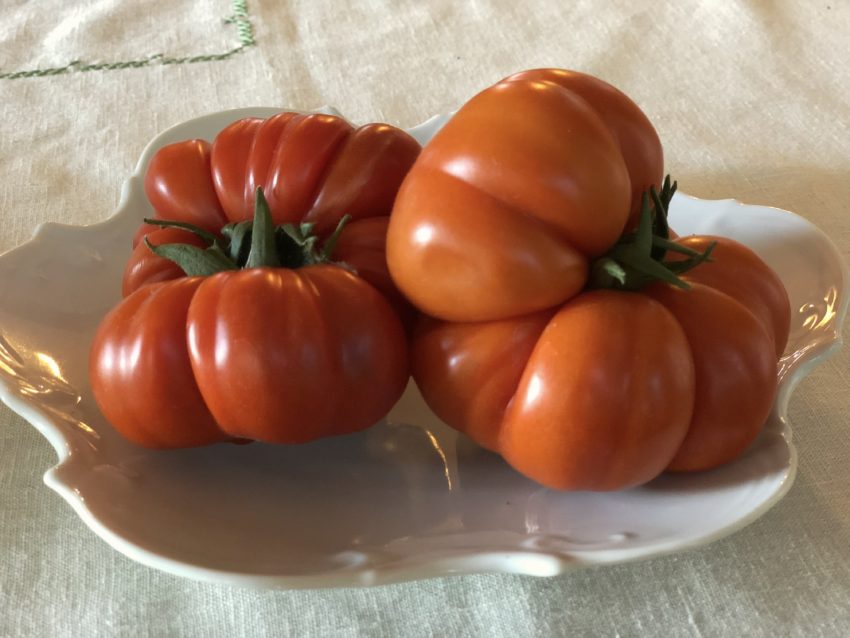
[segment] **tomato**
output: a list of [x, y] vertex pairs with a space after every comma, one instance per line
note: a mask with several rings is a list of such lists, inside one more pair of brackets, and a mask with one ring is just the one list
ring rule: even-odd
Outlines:
[[407, 382], [406, 338], [394, 311], [376, 290], [345, 269], [335, 266], [316, 266], [295, 270], [256, 269], [218, 274], [207, 280], [197, 293], [190, 308], [187, 325], [191, 362], [201, 393], [220, 426], [229, 434], [276, 443], [300, 443], [331, 434], [347, 433], [372, 425], [385, 415], [399, 397]]
[[406, 338], [400, 321], [387, 301], [371, 286], [342, 267], [319, 265], [296, 270], [263, 268], [224, 272], [207, 278], [185, 278], [143, 286], [120, 303], [102, 322], [91, 349], [90, 374], [94, 395], [105, 417], [131, 441], [150, 447], [187, 447], [238, 437], [277, 443], [301, 443], [323, 436], [353, 432], [378, 422], [401, 395], [407, 380]]
[[617, 143], [628, 171], [631, 188], [630, 223], [635, 224], [639, 215], [641, 195], [653, 186], [660, 187], [663, 171], [663, 151], [659, 137], [646, 115], [627, 97], [614, 87], [592, 76], [562, 69], [537, 69], [518, 73], [509, 77], [507, 81], [547, 81], [561, 86], [584, 99], [594, 110], [609, 130]]
[[[490, 322], [458, 323], [426, 318], [418, 327], [411, 346], [412, 374], [430, 408], [443, 420], [488, 449], [498, 452], [517, 470], [544, 485], [559, 489], [613, 490], [646, 483], [664, 470], [701, 471], [734, 460], [752, 443], [768, 417], [776, 393], [778, 340], [785, 339], [772, 326], [783, 296], [776, 293], [777, 309], [757, 314], [749, 309], [762, 301], [741, 302], [735, 296], [745, 286], [740, 281], [758, 282], [757, 272], [768, 268], [747, 247], [715, 237], [714, 261], [701, 263], [681, 276], [691, 281], [689, 291], [658, 282], [638, 291], [588, 290], [551, 309]], [[683, 245], [703, 246], [707, 238], [693, 237], [676, 240]], [[713, 278], [712, 285], [698, 283]]]
[[709, 469], [734, 460], [751, 444], [765, 423], [774, 401], [777, 385], [777, 361], [773, 339], [761, 321], [743, 305], [716, 289], [695, 282], [687, 293], [664, 285], [650, 291], [651, 296], [662, 303], [676, 318], [686, 333], [695, 366], [694, 414], [686, 438], [667, 467], [672, 470], [693, 471]]
[[606, 252], [620, 236], [640, 202], [638, 195], [649, 184], [661, 184], [662, 152], [656, 133], [644, 114], [628, 97], [600, 80], [578, 73], [549, 69], [512, 76], [470, 99], [429, 142], [404, 180], [398, 194], [388, 230], [387, 255], [390, 272], [399, 289], [424, 313], [456, 322], [492, 320], [534, 312], [560, 304], [579, 292], [587, 282], [588, 260]]
[[[265, 119], [251, 118], [236, 121], [221, 131], [212, 144], [202, 140], [187, 140], [164, 146], [152, 157], [145, 175], [145, 191], [155, 211], [155, 219], [186, 223], [219, 236], [226, 223], [248, 221], [254, 213], [254, 193], [258, 187], [264, 188], [274, 223], [300, 222], [313, 223], [313, 232], [325, 240], [345, 214], [351, 218], [337, 244], [338, 259], [359, 271], [364, 279], [386, 294], [401, 314], [412, 318], [412, 310], [390, 279], [384, 255], [388, 218], [399, 185], [420, 151], [419, 144], [404, 131], [385, 124], [369, 124], [356, 129], [337, 116], [286, 112]], [[156, 226], [142, 224], [134, 238], [134, 250], [125, 269], [123, 292], [125, 296], [147, 283], [182, 276], [182, 271], [169, 261], [152, 254], [139, 241], [150, 233], [151, 243], [177, 241], [179, 230], [158, 231]], [[198, 238], [186, 241], [202, 247]]]
[[[400, 396], [409, 376], [406, 331], [390, 300], [346, 265], [329, 260], [345, 221], [321, 244], [308, 225], [275, 225], [260, 188], [244, 260], [241, 245], [202, 241], [202, 246], [179, 241], [185, 230], [170, 228], [150, 234], [150, 243], [136, 248], [155, 252], [160, 262], [140, 261], [124, 282], [172, 276], [160, 268], [171, 259], [187, 275], [139, 286], [106, 316], [99, 327], [90, 351], [89, 371], [94, 397], [107, 419], [132, 442], [153, 448], [185, 447], [227, 440], [251, 439], [275, 443], [302, 443], [321, 437], [358, 431], [380, 420]], [[365, 271], [383, 248], [374, 228], [351, 234], [346, 248]], [[166, 230], [176, 236], [177, 243], [166, 242]]]
[[420, 152], [419, 144], [405, 132], [385, 124], [369, 124], [356, 129], [343, 119], [332, 115], [286, 113], [264, 119], [249, 118], [233, 123], [218, 134], [212, 146], [211, 165], [216, 192], [230, 222], [250, 219], [253, 214], [254, 196], [257, 187], [262, 187], [268, 200], [274, 223], [313, 222], [320, 236], [332, 231], [345, 213], [355, 221], [364, 217], [389, 216], [399, 185]]

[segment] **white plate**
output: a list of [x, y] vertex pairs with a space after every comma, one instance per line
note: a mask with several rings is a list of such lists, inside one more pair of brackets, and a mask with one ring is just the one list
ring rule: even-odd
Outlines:
[[[163, 144], [191, 137], [211, 138], [228, 123], [249, 115], [270, 116], [274, 108], [221, 112], [187, 122], [162, 133], [145, 149], [134, 175], [125, 183], [118, 211], [103, 223], [83, 228], [51, 224], [40, 227], [30, 242], [0, 257], [0, 394], [5, 402], [42, 432], [55, 447], [60, 461], [45, 474], [45, 483], [64, 497], [89, 527], [119, 551], [144, 564], [190, 578], [255, 586], [304, 587], [368, 585], [457, 573], [504, 572], [549, 576], [577, 567], [651, 557], [713, 541], [757, 519], [787, 492], [795, 474], [796, 458], [785, 413], [790, 394], [798, 381], [838, 345], [838, 333], [847, 305], [847, 272], [838, 252], [822, 232], [792, 213], [725, 200], [706, 202], [677, 194], [672, 205], [671, 224], [680, 233], [712, 233], [730, 236], [750, 245], [777, 271], [788, 289], [793, 309], [790, 348], [782, 361], [780, 393], [769, 421], [754, 446], [738, 461], [715, 471], [688, 476], [664, 476], [643, 487], [617, 493], [560, 493], [542, 488], [518, 475], [496, 456], [480, 450], [437, 421], [411, 386], [385, 422], [359, 434], [293, 447], [220, 445], [196, 450], [151, 452], [126, 443], [104, 419], [93, 402], [86, 371], [88, 345], [99, 320], [119, 299], [121, 273], [135, 227], [149, 210], [140, 180], [151, 154]], [[412, 131], [423, 142], [446, 120], [439, 116]]]

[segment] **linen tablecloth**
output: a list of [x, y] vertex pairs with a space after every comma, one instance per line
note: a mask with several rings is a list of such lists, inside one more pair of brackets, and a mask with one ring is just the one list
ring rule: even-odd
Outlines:
[[[406, 127], [454, 107], [512, 71], [544, 66], [571, 68], [598, 75], [631, 95], [655, 124], [665, 147], [667, 167], [687, 194], [777, 206], [801, 214], [828, 233], [845, 257], [850, 251], [850, 3], [843, 0], [629, 2], [473, 0], [363, 0], [359, 2], [245, 0], [94, 0], [87, 2], [3, 0], [0, 21], [0, 252], [26, 241], [40, 222], [92, 223], [109, 217], [145, 143], [168, 126], [214, 110], [258, 105], [310, 109], [331, 103], [355, 123], [381, 120]], [[632, 564], [585, 570], [550, 579], [495, 575], [453, 577], [367, 589], [300, 591], [257, 591], [188, 581], [136, 564], [101, 541], [41, 479], [56, 457], [48, 443], [22, 418], [0, 405], [0, 636], [644, 636], [850, 636], [850, 349], [845, 348], [806, 379], [792, 397], [789, 413], [799, 454], [799, 473], [791, 492], [768, 514], [733, 536], [694, 551]]]

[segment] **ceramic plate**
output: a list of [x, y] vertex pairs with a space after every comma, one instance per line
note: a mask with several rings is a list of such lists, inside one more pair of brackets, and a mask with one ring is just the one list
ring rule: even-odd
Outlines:
[[[839, 254], [823, 233], [793, 213], [731, 201], [702, 201], [677, 194], [671, 208], [671, 224], [680, 233], [712, 233], [730, 236], [752, 247], [781, 275], [793, 304], [791, 339], [780, 368], [781, 390], [765, 430], [743, 458], [718, 470], [689, 476], [663, 476], [643, 487], [615, 493], [557, 493], [524, 479], [493, 454], [482, 451], [443, 425], [431, 414], [412, 385], [385, 421], [362, 433], [294, 447], [220, 445], [201, 449], [151, 452], [126, 443], [103, 418], [93, 401], [86, 373], [87, 349], [100, 318], [119, 300], [121, 274], [135, 227], [150, 210], [142, 191], [142, 176], [149, 158], [162, 144], [193, 137], [211, 138], [228, 123], [249, 115], [269, 116], [273, 108], [222, 112], [183, 123], [158, 136], [144, 151], [134, 175], [125, 183], [118, 211], [105, 222], [84, 228], [50, 224], [40, 227], [30, 242], [0, 257], [0, 396], [49, 439], [58, 453], [59, 463], [45, 474], [45, 483], [65, 498], [88, 526], [115, 548], [143, 564], [191, 578], [256, 586], [305, 587], [368, 585], [457, 573], [506, 572], [549, 577], [580, 566], [614, 563], [659, 555], [713, 541], [750, 523], [779, 500], [792, 484], [797, 460], [785, 412], [792, 389], [804, 375], [838, 345], [838, 331], [847, 306], [847, 273]], [[437, 116], [411, 132], [424, 143], [447, 118]]]

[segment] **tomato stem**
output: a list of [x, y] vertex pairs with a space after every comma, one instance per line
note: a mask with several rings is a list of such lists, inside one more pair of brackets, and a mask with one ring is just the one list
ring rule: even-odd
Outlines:
[[185, 222], [166, 220], [162, 220], [154, 218], [144, 218], [143, 222], [147, 224], [154, 225], [163, 228], [177, 228], [189, 231], [201, 238], [210, 246], [219, 242], [219, 238], [215, 234], [193, 224]]
[[255, 195], [254, 220], [226, 224], [221, 230], [221, 238], [210, 232], [186, 222], [155, 219], [144, 219], [148, 223], [163, 227], [176, 227], [192, 232], [207, 242], [207, 248], [178, 243], [155, 245], [145, 238], [145, 243], [152, 252], [175, 263], [189, 276], [206, 276], [222, 271], [243, 268], [272, 267], [299, 268], [305, 266], [332, 262], [332, 253], [340, 236], [350, 219], [350, 215], [343, 215], [335, 229], [319, 248], [319, 237], [313, 233], [315, 224], [310, 222], [295, 224], [287, 223], [274, 226], [269, 205], [262, 190], [258, 186]]
[[272, 267], [279, 267], [281, 263], [277, 253], [274, 228], [269, 207], [261, 187], [256, 187], [255, 197], [254, 217], [251, 240], [251, 246], [245, 266], [247, 268]]
[[238, 265], [225, 254], [216, 243], [205, 249], [191, 245], [178, 243], [153, 245], [146, 236], [144, 240], [146, 245], [154, 254], [172, 261], [178, 265], [188, 276], [207, 276], [227, 270], [238, 270]]
[[[665, 179], [660, 192], [653, 186], [642, 196], [640, 217], [637, 229], [633, 232], [624, 234], [616, 244], [604, 255], [593, 262], [591, 266], [588, 286], [592, 288], [607, 288], [627, 290], [639, 290], [654, 282], [664, 282], [682, 289], [690, 289], [689, 284], [678, 276], [704, 262], [709, 260], [715, 244], [710, 244], [704, 252], [700, 253], [670, 240], [667, 219], [670, 202], [678, 187], [668, 175]], [[683, 255], [687, 258], [665, 261], [664, 257], [669, 251]]]

